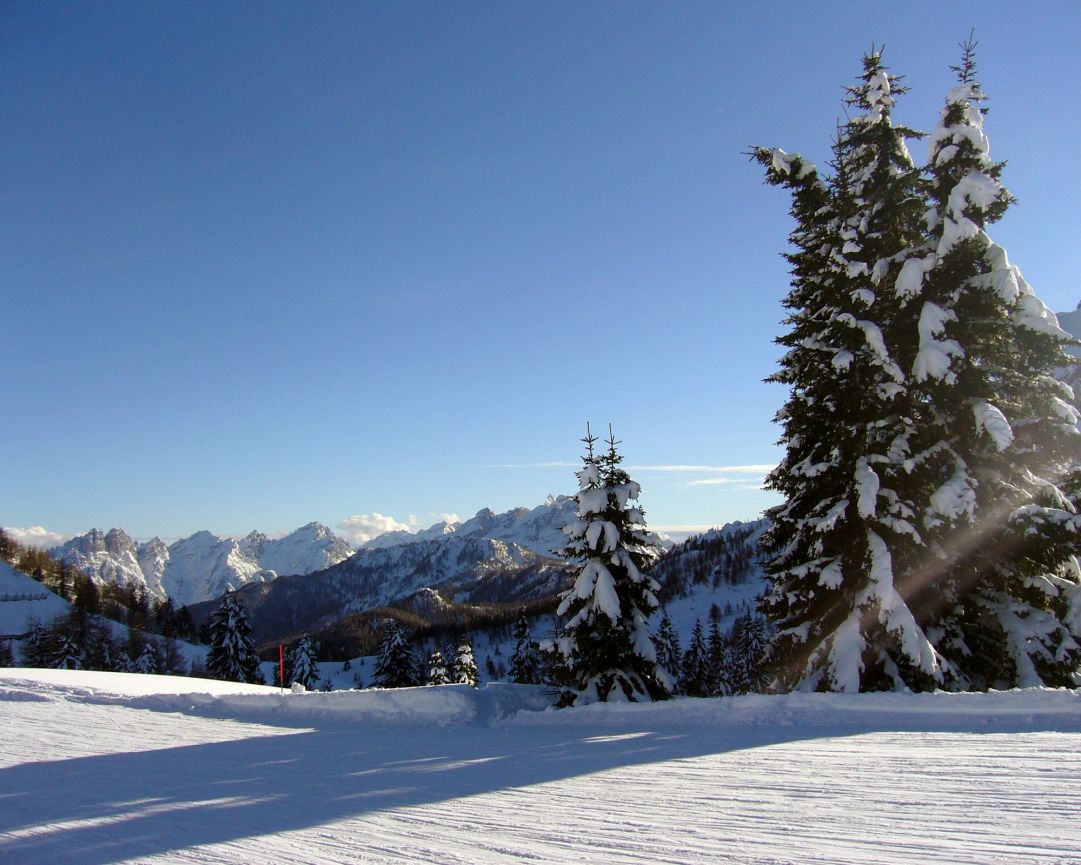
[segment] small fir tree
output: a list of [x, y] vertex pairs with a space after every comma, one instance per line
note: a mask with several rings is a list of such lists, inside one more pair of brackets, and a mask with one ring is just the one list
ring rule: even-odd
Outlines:
[[82, 664], [80, 648], [72, 635], [62, 632], [57, 637], [55, 654], [51, 666], [57, 669], [77, 670], [82, 669]]
[[474, 688], [478, 687], [478, 671], [471, 644], [463, 638], [459, 643], [451, 671], [452, 683], [469, 685]]
[[697, 619], [695, 625], [689, 645], [683, 656], [680, 683], [680, 690], [683, 695], [695, 697], [710, 697], [710, 674], [708, 653], [701, 621]]
[[[670, 682], [677, 683], [680, 678], [682, 666], [682, 650], [678, 635], [666, 609], [662, 616], [658, 632], [654, 639], [657, 655], [658, 666], [664, 669], [668, 676]], [[673, 684], [671, 690], [675, 690], [677, 685]]]
[[417, 674], [417, 663], [413, 652], [405, 640], [401, 626], [394, 618], [388, 618], [385, 623], [372, 683], [374, 687], [387, 688], [410, 687], [420, 684]]
[[730, 635], [729, 666], [733, 687], [733, 693], [743, 694], [762, 691], [765, 684], [763, 661], [767, 647], [765, 620], [747, 611], [735, 621]]
[[711, 609], [710, 622], [707, 643], [707, 687], [709, 696], [726, 696], [732, 693], [727, 677], [727, 671], [726, 644], [719, 627], [719, 615], [714, 616]]
[[14, 655], [9, 641], [5, 639], [0, 639], [0, 668], [4, 668], [13, 667], [15, 663], [14, 659]]
[[513, 682], [521, 684], [539, 684], [541, 680], [541, 663], [539, 643], [532, 639], [528, 622], [524, 610], [519, 613], [514, 632], [515, 648], [510, 660], [510, 675]]
[[159, 663], [158, 654], [153, 640], [147, 639], [143, 645], [142, 651], [136, 660], [134, 666], [134, 672], [145, 674], [157, 674], [159, 671]]
[[448, 684], [450, 681], [447, 668], [441, 652], [437, 649], [432, 652], [429, 656], [426, 684], [432, 686]]
[[262, 677], [258, 668], [258, 659], [251, 636], [251, 629], [244, 606], [235, 598], [233, 591], [224, 596], [221, 604], [212, 617], [210, 623], [210, 647], [207, 655], [206, 672], [210, 678], [251, 683], [262, 683]]
[[160, 672], [167, 675], [187, 675], [189, 671], [189, 665], [183, 655], [178, 641], [172, 638], [168, 638], [159, 643], [160, 667]]
[[289, 652], [288, 681], [302, 685], [306, 690], [314, 690], [317, 686], [320, 676], [318, 665], [316, 659], [316, 649], [310, 638], [305, 634]]
[[49, 667], [54, 654], [54, 650], [51, 637], [48, 631], [40, 621], [35, 619], [31, 623], [28, 635], [24, 640], [21, 649], [22, 665], [29, 667]]

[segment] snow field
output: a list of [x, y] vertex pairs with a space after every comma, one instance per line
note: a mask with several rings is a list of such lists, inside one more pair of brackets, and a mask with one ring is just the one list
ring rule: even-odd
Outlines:
[[796, 695], [528, 711], [543, 695], [523, 685], [474, 689], [459, 686], [326, 694], [278, 694], [275, 689], [178, 679], [202, 695], [159, 690], [165, 677], [3, 669], [0, 688], [0, 861], [18, 863], [398, 863], [582, 862], [587, 863], [919, 863], [940, 862], [1081, 863], [1081, 697], [1078, 692], [1041, 690], [966, 695]]

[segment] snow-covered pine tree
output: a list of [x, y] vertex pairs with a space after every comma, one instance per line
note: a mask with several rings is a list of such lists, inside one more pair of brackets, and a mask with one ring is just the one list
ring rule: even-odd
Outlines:
[[143, 674], [157, 674], [159, 671], [158, 656], [153, 639], [147, 639], [144, 644], [141, 652], [134, 665], [134, 671]]
[[516, 622], [514, 632], [515, 648], [510, 660], [510, 677], [513, 682], [521, 684], [539, 684], [541, 680], [541, 664], [539, 643], [532, 639], [528, 620], [523, 609]]
[[207, 655], [206, 670], [208, 676], [215, 679], [253, 683], [262, 683], [263, 679], [258, 667], [259, 663], [251, 636], [251, 629], [245, 609], [232, 592], [228, 592], [210, 620], [210, 647]]
[[428, 663], [428, 670], [425, 684], [432, 686], [448, 684], [450, 681], [447, 669], [441, 652], [437, 649], [430, 653]]
[[922, 239], [923, 182], [905, 143], [918, 134], [891, 121], [895, 96], [903, 91], [875, 51], [863, 58], [863, 74], [845, 100], [853, 112], [834, 145], [834, 176], [824, 181], [805, 159], [758, 147], [751, 155], [767, 168], [767, 182], [791, 189], [796, 227], [791, 236], [792, 289], [787, 299], [789, 331], [777, 341], [788, 349], [773, 380], [790, 386], [790, 396], [778, 417], [787, 453], [766, 484], [785, 495], [785, 503], [769, 510], [772, 527], [764, 539], [770, 585], [761, 607], [777, 630], [771, 660], [776, 687], [850, 691], [908, 687], [925, 689], [942, 681], [941, 661], [898, 587], [898, 574], [920, 555], [922, 540], [916, 527], [915, 489], [903, 464], [912, 454], [914, 411], [903, 365], [890, 351], [898, 321], [898, 302], [892, 287], [907, 258]]
[[471, 644], [464, 638], [459, 641], [451, 671], [451, 679], [453, 683], [469, 685], [474, 688], [478, 686], [478, 672]]
[[417, 674], [417, 663], [413, 652], [406, 641], [399, 621], [389, 617], [385, 623], [377, 660], [372, 680], [372, 686], [383, 688], [413, 687], [420, 684]]
[[679, 682], [682, 660], [682, 651], [679, 638], [668, 612], [664, 609], [657, 634], [654, 639], [657, 656], [657, 663], [668, 673], [670, 681], [674, 683]]
[[657, 558], [655, 539], [646, 528], [644, 512], [628, 503], [639, 498], [640, 488], [620, 466], [622, 459], [610, 426], [607, 452], [599, 456], [594, 453], [595, 438], [587, 426], [586, 453], [582, 470], [578, 473], [577, 516], [563, 530], [570, 540], [563, 553], [581, 566], [574, 586], [563, 594], [556, 614], [564, 619], [554, 647], [561, 658], [564, 678], [558, 703], [561, 707], [600, 701], [665, 699], [670, 686], [665, 670], [658, 668], [656, 653], [646, 620], [659, 607], [655, 594], [660, 585], [642, 571]]
[[77, 670], [82, 669], [81, 652], [79, 647], [72, 635], [62, 631], [57, 637], [56, 649], [51, 666], [57, 669]]
[[960, 689], [1041, 685], [1072, 686], [1081, 658], [1081, 598], [1076, 563], [1080, 522], [1060, 483], [1075, 465], [1081, 444], [1072, 392], [1052, 375], [1071, 361], [1063, 349], [1068, 336], [986, 231], [1014, 201], [1000, 181], [1004, 163], [992, 161], [983, 123], [985, 96], [976, 77], [973, 41], [964, 42], [957, 77], [929, 143], [930, 207], [927, 214], [928, 238], [919, 255], [907, 259], [894, 287], [913, 320], [910, 341], [919, 346], [911, 367], [922, 410], [921, 450], [930, 457], [912, 466], [931, 492], [920, 514], [929, 549], [908, 591], [919, 618], [931, 622], [938, 650], [947, 660], [948, 685]]
[[695, 697], [710, 697], [710, 675], [708, 653], [701, 620], [696, 620], [690, 641], [686, 650], [683, 655], [679, 689], [683, 695]]
[[316, 658], [316, 649], [309, 636], [305, 635], [290, 649], [288, 666], [289, 676], [289, 683], [298, 683], [308, 690], [314, 690], [318, 683], [320, 675]]

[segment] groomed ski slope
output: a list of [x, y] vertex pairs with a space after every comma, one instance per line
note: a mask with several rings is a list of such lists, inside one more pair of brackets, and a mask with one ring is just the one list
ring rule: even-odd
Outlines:
[[0, 863], [49, 863], [441, 863], [579, 862], [584, 863], [1081, 863], [1081, 696], [1078, 692], [1037, 690], [974, 695], [790, 695], [541, 711], [537, 689], [513, 686], [279, 695], [275, 689], [154, 676], [14, 669], [0, 671]]

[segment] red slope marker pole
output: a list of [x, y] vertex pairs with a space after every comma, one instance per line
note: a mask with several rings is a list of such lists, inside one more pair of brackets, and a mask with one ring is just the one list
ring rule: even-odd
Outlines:
[[284, 690], [284, 653], [283, 644], [279, 643], [279, 665], [280, 687], [280, 693], [283, 694]]

